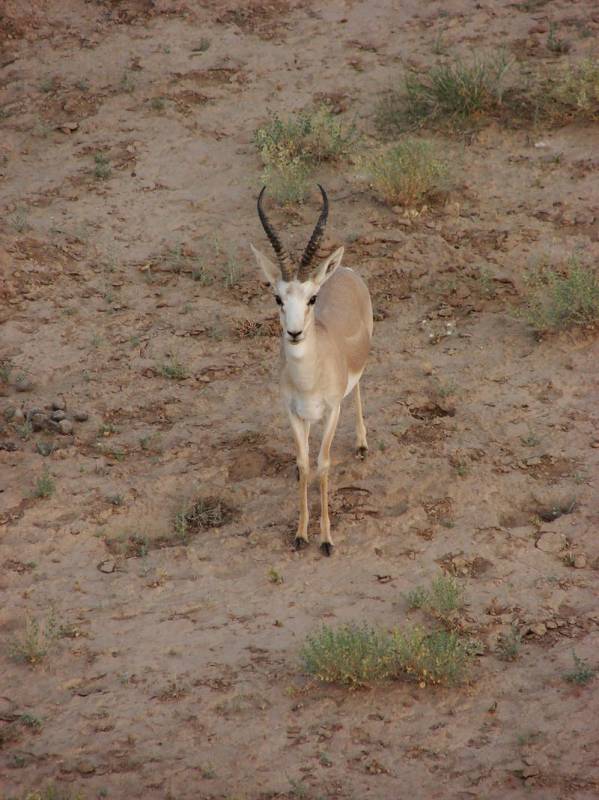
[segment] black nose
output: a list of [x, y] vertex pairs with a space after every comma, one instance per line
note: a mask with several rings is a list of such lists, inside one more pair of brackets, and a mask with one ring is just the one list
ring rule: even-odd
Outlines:
[[288, 334], [291, 338], [296, 339], [300, 336], [302, 332], [301, 330], [296, 332], [290, 331], [288, 330], [287, 332]]

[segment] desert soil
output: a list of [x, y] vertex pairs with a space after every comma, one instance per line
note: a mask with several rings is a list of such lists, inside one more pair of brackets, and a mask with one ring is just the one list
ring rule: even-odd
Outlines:
[[[599, 641], [598, 580], [599, 344], [588, 332], [538, 339], [516, 309], [522, 306], [526, 269], [540, 258], [558, 264], [579, 250], [590, 262], [599, 258], [598, 128], [589, 124], [556, 128], [483, 125], [450, 142], [462, 178], [445, 205], [412, 218], [379, 204], [352, 164], [319, 170], [333, 203], [324, 254], [343, 242], [347, 265], [357, 269], [371, 287], [377, 318], [372, 352], [362, 384], [371, 455], [362, 463], [353, 454], [353, 403], [348, 399], [334, 445], [331, 490], [335, 554], [325, 559], [318, 551], [318, 496], [312, 486], [311, 547], [297, 554], [291, 547], [298, 511], [291, 434], [277, 397], [278, 341], [276, 310], [251, 258], [249, 243], [268, 247], [254, 210], [261, 169], [251, 134], [273, 112], [293, 112], [323, 98], [372, 138], [376, 100], [409, 67], [434, 63], [439, 43], [455, 54], [501, 47], [536, 64], [586, 55], [599, 36], [599, 17], [592, 2], [318, 2], [67, 1], [3, 3], [0, 143], [2, 312], [0, 608], [0, 796], [20, 798], [51, 785], [86, 798], [511, 798], [595, 798], [599, 796], [599, 705], [595, 682], [579, 686], [564, 680], [575, 655], [596, 667]], [[468, 600], [461, 624], [483, 644], [469, 684], [445, 689], [400, 681], [356, 692], [315, 684], [303, 675], [298, 653], [306, 636], [320, 625], [356, 620], [392, 629], [423, 622], [406, 604], [405, 593], [443, 573], [457, 575]], [[200, 496], [222, 500], [225, 524], [177, 539], [175, 515]], [[60, 635], [36, 665], [15, 661], [14, 641], [23, 635], [27, 619], [59, 625]], [[316, 192], [303, 207], [271, 211], [291, 248], [301, 249], [319, 211]], [[524, 638], [516, 661], [500, 661], [496, 643], [515, 626]], [[551, 54], [545, 46], [550, 21], [572, 42], [568, 56]], [[66, 407], [65, 434], [47, 421], [53, 404]], [[47, 497], [34, 496], [46, 474], [56, 489]]]

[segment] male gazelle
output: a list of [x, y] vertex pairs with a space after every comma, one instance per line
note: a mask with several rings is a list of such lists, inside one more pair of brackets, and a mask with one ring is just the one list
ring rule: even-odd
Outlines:
[[300, 261], [296, 268], [267, 217], [262, 205], [265, 186], [260, 193], [257, 206], [259, 217], [276, 255], [276, 265], [252, 246], [252, 250], [272, 289], [280, 312], [283, 365], [281, 379], [282, 396], [288, 412], [296, 445], [300, 496], [300, 513], [295, 545], [298, 549], [307, 543], [308, 515], [309, 435], [311, 424], [326, 416], [318, 463], [321, 503], [321, 550], [329, 556], [333, 548], [328, 510], [328, 477], [330, 465], [330, 451], [339, 417], [341, 400], [355, 388], [357, 453], [363, 457], [367, 451], [366, 429], [363, 422], [359, 382], [364, 369], [373, 330], [372, 306], [368, 290], [361, 278], [352, 269], [339, 267], [345, 248], [340, 248], [313, 269], [312, 264], [324, 232], [328, 215], [328, 200], [324, 189], [319, 185], [323, 201], [320, 216]]

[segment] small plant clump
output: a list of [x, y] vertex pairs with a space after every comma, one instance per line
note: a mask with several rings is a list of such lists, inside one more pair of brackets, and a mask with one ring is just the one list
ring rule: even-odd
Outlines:
[[472, 648], [455, 633], [443, 630], [429, 631], [417, 628], [405, 633], [399, 631], [385, 632], [364, 624], [349, 623], [335, 629], [325, 625], [315, 634], [309, 636], [301, 652], [301, 660], [305, 672], [323, 682], [336, 683], [353, 689], [403, 677], [416, 680], [422, 685], [453, 685], [461, 683], [467, 678], [472, 658]]
[[596, 669], [591, 667], [586, 661], [578, 656], [573, 652], [572, 654], [575, 667], [564, 675], [565, 680], [576, 685], [585, 685], [589, 683], [597, 673]]
[[549, 333], [576, 327], [592, 327], [599, 323], [599, 276], [596, 270], [580, 263], [578, 259], [573, 257], [564, 269], [558, 270], [543, 268], [530, 275], [528, 281], [529, 291], [527, 299], [527, 310], [523, 313], [538, 334]]
[[266, 125], [257, 129], [254, 135], [254, 141], [264, 165], [263, 180], [278, 202], [285, 203], [302, 202], [308, 190], [309, 177], [316, 166], [323, 162], [337, 160], [349, 154], [356, 140], [356, 133], [353, 126], [347, 127], [324, 105], [312, 111], [303, 111], [284, 120], [275, 114]]
[[9, 655], [14, 661], [27, 663], [33, 666], [42, 662], [53, 644], [60, 635], [60, 629], [52, 613], [43, 625], [36, 619], [30, 617], [26, 618], [25, 632], [20, 636], [14, 637], [9, 644]]
[[599, 58], [587, 58], [576, 64], [569, 63], [564, 67], [559, 67], [548, 75], [538, 88], [538, 104], [543, 115], [558, 122], [565, 122], [575, 119], [587, 121], [594, 121], [599, 119]]
[[429, 140], [410, 137], [406, 137], [393, 147], [369, 158], [366, 163], [366, 168], [375, 191], [389, 205], [400, 205], [412, 207], [425, 201], [433, 201], [446, 193], [451, 185], [449, 162], [441, 156], [434, 142]]
[[463, 591], [462, 587], [454, 577], [441, 575], [432, 582], [430, 588], [419, 587], [407, 594], [406, 599], [409, 607], [422, 609], [433, 616], [448, 622], [464, 604]]
[[456, 59], [433, 67], [423, 76], [408, 74], [405, 78], [403, 88], [398, 91], [392, 91], [381, 103], [378, 110], [378, 125], [385, 132], [403, 131], [412, 127], [433, 123], [440, 126], [462, 124], [466, 121], [492, 113], [500, 107], [504, 91], [505, 77], [512, 65], [503, 52], [495, 56], [475, 59], [469, 63]]
[[221, 527], [229, 523], [235, 515], [235, 511], [221, 497], [199, 498], [190, 504], [186, 504], [176, 512], [174, 522], [174, 529], [178, 538], [185, 542], [193, 535], [202, 530]]
[[97, 180], [106, 180], [110, 177], [112, 170], [108, 159], [103, 153], [96, 153], [94, 157], [95, 166], [94, 167], [94, 175]]
[[508, 633], [501, 636], [497, 643], [496, 653], [498, 658], [503, 661], [515, 661], [519, 655], [522, 639], [520, 632], [513, 626]]
[[160, 366], [160, 371], [163, 376], [169, 379], [179, 381], [184, 380], [189, 376], [186, 369], [176, 358], [171, 357]]
[[42, 474], [37, 481], [32, 495], [37, 498], [48, 498], [55, 492], [55, 484], [53, 479], [48, 470], [45, 468]]

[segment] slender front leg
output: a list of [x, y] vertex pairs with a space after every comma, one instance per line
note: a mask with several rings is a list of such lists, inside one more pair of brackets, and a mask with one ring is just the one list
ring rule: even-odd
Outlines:
[[328, 476], [330, 465], [330, 450], [335, 433], [340, 413], [340, 405], [336, 405], [331, 412], [325, 424], [321, 446], [318, 458], [318, 472], [320, 480], [321, 512], [320, 528], [321, 530], [321, 549], [327, 556], [331, 555], [333, 544], [330, 532], [330, 524], [328, 510]]
[[356, 454], [363, 459], [367, 456], [368, 448], [366, 434], [366, 430], [363, 419], [360, 386], [359, 381], [355, 388], [356, 416]]
[[294, 545], [298, 550], [308, 542], [308, 522], [309, 518], [308, 505], [309, 452], [309, 442], [310, 422], [301, 419], [290, 411], [289, 416], [296, 445], [297, 463], [299, 478], [300, 512], [298, 527]]

